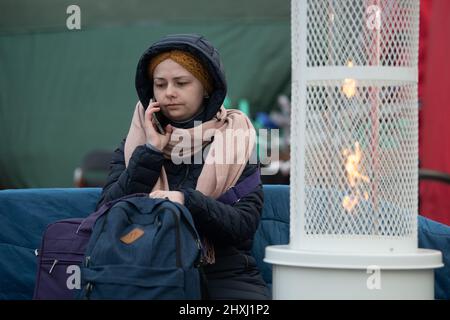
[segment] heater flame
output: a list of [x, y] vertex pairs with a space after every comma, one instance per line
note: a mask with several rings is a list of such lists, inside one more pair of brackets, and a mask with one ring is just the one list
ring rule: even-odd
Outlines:
[[342, 205], [348, 212], [351, 212], [355, 206], [356, 206], [358, 202], [358, 198], [353, 196], [346, 196], [343, 198]]
[[347, 178], [351, 187], [355, 187], [358, 179], [362, 180], [365, 182], [369, 182], [369, 177], [364, 175], [359, 171], [359, 167], [362, 158], [362, 154], [359, 143], [355, 141], [355, 152], [351, 154], [351, 151], [346, 149], [343, 151], [343, 155], [347, 157], [345, 165], [345, 169], [347, 173]]
[[[343, 150], [343, 154], [346, 158], [345, 164], [345, 168], [349, 184], [352, 189], [355, 189], [360, 181], [368, 183], [370, 181], [368, 177], [361, 172], [360, 168], [362, 158], [362, 154], [359, 142], [355, 142], [355, 148], [354, 152], [347, 149]], [[369, 194], [365, 191], [362, 198], [358, 189], [356, 192], [352, 192], [353, 194], [345, 196], [342, 201], [342, 205], [346, 211], [351, 212], [358, 203], [360, 198], [369, 199]]]
[[[352, 98], [356, 93], [356, 80], [354, 79], [350, 79], [346, 78], [343, 83], [342, 90], [344, 94], [345, 94], [347, 98]], [[350, 59], [348, 63], [347, 62], [347, 67], [351, 68], [353, 67], [353, 63]]]

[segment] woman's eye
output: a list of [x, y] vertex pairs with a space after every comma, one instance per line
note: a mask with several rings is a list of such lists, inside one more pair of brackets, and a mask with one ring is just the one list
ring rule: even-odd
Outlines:
[[161, 84], [155, 84], [155, 87], [160, 88], [161, 88], [165, 85]]
[[181, 86], [185, 85], [189, 82], [179, 82], [178, 85]]

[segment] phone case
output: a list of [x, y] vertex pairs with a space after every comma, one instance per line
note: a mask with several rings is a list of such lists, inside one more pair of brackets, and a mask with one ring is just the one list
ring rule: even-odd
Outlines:
[[[157, 113], [152, 113], [152, 116], [155, 124], [159, 133], [161, 134], [165, 134], [165, 132], [164, 128], [161, 123], [161, 122], [158, 118]], [[150, 102], [150, 103], [157, 100], [151, 99]]]

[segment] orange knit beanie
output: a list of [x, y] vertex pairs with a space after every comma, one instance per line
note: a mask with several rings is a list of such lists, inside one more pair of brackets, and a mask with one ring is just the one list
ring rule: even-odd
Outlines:
[[202, 84], [208, 94], [211, 93], [213, 88], [211, 78], [208, 72], [199, 60], [191, 53], [179, 50], [173, 50], [171, 51], [163, 52], [159, 54], [152, 58], [149, 64], [149, 74], [151, 79], [155, 68], [163, 61], [167, 59], [171, 59], [182, 66], [198, 79]]

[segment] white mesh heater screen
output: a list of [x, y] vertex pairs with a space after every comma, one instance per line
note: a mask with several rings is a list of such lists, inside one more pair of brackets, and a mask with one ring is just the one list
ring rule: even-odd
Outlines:
[[291, 212], [291, 246], [308, 250], [359, 252], [407, 252], [417, 249], [418, 175], [418, 125], [417, 76], [419, 0], [292, 0], [292, 124]]

